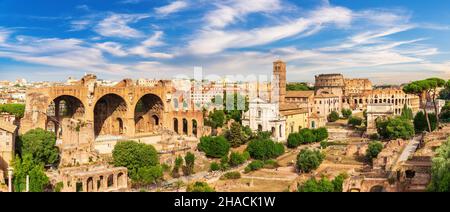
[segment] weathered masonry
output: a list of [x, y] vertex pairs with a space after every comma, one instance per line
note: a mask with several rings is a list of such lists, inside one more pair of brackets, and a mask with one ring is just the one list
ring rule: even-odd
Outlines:
[[97, 84], [96, 75], [87, 75], [78, 82], [72, 85], [66, 85], [32, 89], [27, 92], [27, 98], [25, 115], [21, 122], [20, 133], [24, 133], [31, 129], [40, 128], [55, 132], [59, 140], [66, 146], [76, 146], [92, 142], [100, 138], [112, 138], [123, 139], [155, 135], [165, 130], [171, 130], [189, 136], [201, 136], [201, 130], [203, 126], [203, 112], [187, 108], [176, 108], [174, 102], [181, 101], [171, 96], [176, 92], [170, 81], [160, 81], [154, 86], [141, 86], [128, 79], [123, 80], [114, 86], [102, 86]]

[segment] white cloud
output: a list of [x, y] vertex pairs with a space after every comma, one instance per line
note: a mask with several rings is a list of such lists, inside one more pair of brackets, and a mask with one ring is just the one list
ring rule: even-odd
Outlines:
[[187, 8], [189, 5], [186, 1], [182, 0], [176, 0], [178, 1], [173, 1], [173, 2], [165, 6], [157, 8], [155, 8], [155, 10], [157, 14], [165, 16], [171, 14], [181, 11], [183, 9]]
[[82, 5], [78, 5], [76, 8], [80, 10], [89, 11], [90, 11], [90, 10], [89, 6], [88, 6], [84, 4]]
[[66, 39], [52, 38], [46, 39], [24, 36], [19, 36], [14, 42], [3, 45], [0, 49], [0, 57], [4, 57], [23, 62], [67, 69], [92, 72], [114, 74], [119, 74], [128, 73], [124, 65], [116, 64], [106, 61], [99, 49], [91, 47], [81, 40], [75, 39]]
[[128, 53], [127, 52], [123, 50], [122, 45], [118, 44], [120, 43], [110, 42], [103, 42], [105, 43], [100, 43], [96, 44], [97, 47], [102, 50], [116, 56], [123, 57], [128, 55]]
[[173, 58], [173, 55], [167, 53], [157, 52], [153, 52], [150, 48], [157, 47], [165, 44], [162, 42], [162, 38], [164, 33], [161, 31], [156, 31], [154, 35], [147, 39], [142, 42], [141, 45], [135, 47], [130, 49], [130, 54], [138, 55], [145, 58], [159, 58], [164, 59]]
[[70, 31], [79, 31], [87, 29], [88, 27], [91, 23], [91, 21], [89, 20], [76, 20], [69, 23], [71, 24], [71, 28]]
[[128, 26], [129, 23], [135, 23], [145, 18], [149, 17], [148, 15], [130, 14], [112, 14], [100, 22], [95, 29], [96, 32], [103, 36], [108, 37], [134, 38], [142, 37], [144, 35], [139, 31]]
[[281, 4], [280, 0], [244, 0], [246, 1], [238, 0], [232, 0], [230, 1], [225, 1], [225, 3], [218, 3], [217, 9], [210, 12], [205, 16], [205, 18], [208, 27], [215, 28], [223, 28], [233, 23], [238, 19], [240, 19], [251, 13], [264, 12], [273, 12], [281, 8]]
[[9, 29], [1, 28], [0, 26], [0, 44], [4, 43], [8, 38], [12, 32], [13, 31], [7, 30]]
[[[320, 30], [320, 26], [326, 24], [335, 24], [339, 26], [349, 25], [352, 19], [351, 12], [350, 10], [340, 7], [323, 7], [310, 13], [308, 17], [302, 17], [295, 20], [287, 21], [285, 23], [273, 26], [267, 27], [256, 28], [248, 30], [239, 30], [229, 31], [209, 29], [204, 29], [200, 31], [200, 33], [195, 35], [193, 40], [191, 40], [188, 46], [189, 52], [196, 54], [211, 54], [221, 52], [226, 49], [250, 47], [267, 44], [304, 33], [310, 36]], [[328, 15], [322, 15], [325, 11]]]

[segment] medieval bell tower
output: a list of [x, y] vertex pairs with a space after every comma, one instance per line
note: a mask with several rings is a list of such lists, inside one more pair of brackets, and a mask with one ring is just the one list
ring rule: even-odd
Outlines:
[[285, 103], [286, 89], [286, 63], [280, 60], [278, 60], [273, 63], [273, 71], [274, 79], [279, 81], [278, 82], [279, 96], [279, 102], [280, 104]]

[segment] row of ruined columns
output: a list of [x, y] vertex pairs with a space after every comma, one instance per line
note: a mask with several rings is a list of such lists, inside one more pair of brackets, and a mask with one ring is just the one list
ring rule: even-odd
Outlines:
[[[77, 184], [80, 183], [82, 184], [82, 188], [81, 191], [84, 192], [99, 192], [106, 191], [110, 189], [114, 190], [118, 189], [127, 188], [127, 175], [123, 173], [119, 173], [115, 174], [107, 175], [107, 177], [103, 176], [104, 175], [99, 175], [91, 177], [85, 177], [76, 179], [76, 181], [72, 181], [72, 185], [68, 185], [67, 178], [63, 181], [65, 189], [63, 190], [73, 192], [77, 192]], [[112, 185], [108, 185], [110, 176], [112, 176]], [[120, 178], [119, 180], [119, 174], [123, 174], [120, 176], [121, 180]]]

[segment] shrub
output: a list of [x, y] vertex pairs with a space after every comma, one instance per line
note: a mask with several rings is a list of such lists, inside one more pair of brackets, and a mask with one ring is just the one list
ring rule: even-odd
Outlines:
[[241, 178], [241, 174], [239, 172], [235, 171], [233, 172], [228, 172], [221, 176], [220, 179], [222, 180], [237, 179]]
[[331, 181], [326, 178], [322, 177], [322, 179], [318, 181], [314, 178], [307, 180], [304, 184], [299, 186], [298, 189], [299, 192], [342, 192], [342, 188], [343, 182], [346, 178], [346, 174], [340, 174]]
[[63, 182], [59, 182], [57, 183], [56, 183], [54, 188], [54, 192], [61, 192], [61, 190], [62, 190], [64, 186]]
[[230, 144], [229, 143], [223, 136], [219, 136], [215, 137], [206, 136], [201, 138], [198, 147], [199, 150], [205, 152], [206, 156], [216, 158], [220, 158], [228, 154], [230, 148]]
[[188, 152], [185, 156], [184, 158], [185, 162], [186, 165], [183, 167], [183, 171], [186, 176], [188, 176], [194, 173], [194, 170], [195, 158], [196, 160], [195, 155], [190, 152]]
[[366, 151], [366, 157], [371, 161], [372, 159], [377, 157], [380, 152], [381, 152], [383, 148], [383, 144], [380, 142], [371, 142], [370, 144], [369, 142], [368, 149]]
[[296, 162], [297, 167], [300, 171], [308, 173], [315, 169], [319, 167], [325, 157], [320, 151], [316, 150], [302, 149], [304, 150], [301, 150], [297, 157], [297, 164]]
[[227, 155], [226, 155], [222, 157], [220, 161], [221, 170], [225, 171], [226, 170], [228, 169], [230, 165], [229, 164], [229, 160]]
[[242, 164], [246, 161], [246, 159], [244, 155], [237, 152], [232, 152], [230, 155], [230, 157], [229, 164], [234, 167]]
[[356, 126], [360, 126], [361, 125], [363, 121], [362, 119], [358, 117], [352, 117], [354, 116], [350, 117], [348, 121], [348, 125], [356, 127]]
[[195, 183], [188, 185], [186, 191], [189, 192], [215, 192], [215, 190], [209, 186], [206, 182], [195, 182]]
[[137, 172], [137, 176], [134, 177], [133, 181], [139, 184], [146, 185], [150, 184], [155, 183], [162, 179], [163, 175], [163, 170], [161, 166], [159, 165], [156, 166], [144, 167], [139, 168]]
[[295, 148], [299, 146], [304, 143], [303, 138], [299, 133], [293, 133], [289, 134], [287, 141], [287, 146], [290, 148]]
[[320, 142], [325, 140], [328, 139], [328, 135], [329, 136], [327, 128], [323, 127], [322, 128], [314, 129], [313, 132], [315, 136], [315, 140], [316, 142]]
[[334, 111], [332, 111], [328, 116], [328, 121], [331, 122], [337, 122], [335, 121], [339, 120], [339, 116], [338, 112]]
[[428, 187], [428, 191], [435, 192], [449, 192], [450, 190], [450, 140], [445, 141], [437, 150], [436, 148], [436, 154], [435, 158], [433, 158], [432, 162], [431, 177], [431, 181]]
[[220, 164], [219, 164], [216, 162], [212, 162], [210, 165], [210, 171], [219, 171], [221, 168]]
[[250, 164], [249, 163], [245, 169], [245, 172], [248, 172], [258, 170], [264, 167], [264, 162], [259, 160], [254, 160], [256, 161], [252, 161]]
[[374, 133], [369, 135], [369, 139], [373, 140], [377, 140], [381, 138], [380, 137], [378, 133]]
[[326, 148], [328, 147], [328, 142], [326, 141], [321, 141], [320, 144], [321, 148], [325, 149]]
[[271, 169], [278, 168], [279, 166], [278, 162], [275, 160], [271, 159], [264, 162], [264, 168]]
[[305, 129], [300, 130], [299, 133], [303, 140], [303, 144], [313, 143], [317, 141], [316, 136], [313, 130], [305, 128]]
[[172, 177], [176, 178], [180, 176], [179, 174], [179, 170], [182, 166], [184, 161], [183, 157], [179, 156], [175, 159], [175, 163], [172, 171]]
[[254, 140], [249, 143], [247, 147], [247, 150], [252, 158], [260, 160], [265, 160], [278, 157], [284, 153], [284, 148], [283, 144], [279, 143], [275, 143], [275, 142], [269, 139], [264, 139], [260, 140]]
[[352, 114], [352, 110], [348, 109], [342, 109], [341, 114], [342, 112], [343, 117], [346, 119], [350, 118], [350, 117]]

